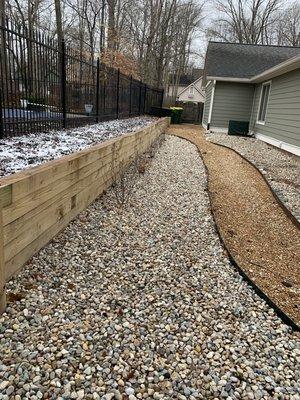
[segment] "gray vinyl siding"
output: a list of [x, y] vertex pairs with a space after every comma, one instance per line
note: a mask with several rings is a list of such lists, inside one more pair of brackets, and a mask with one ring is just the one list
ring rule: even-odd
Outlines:
[[206, 125], [207, 125], [208, 121], [210, 105], [211, 101], [213, 86], [214, 86], [212, 80], [209, 85], [205, 88], [205, 98], [203, 114], [202, 122]]
[[216, 83], [213, 107], [211, 122], [211, 127], [228, 128], [229, 120], [244, 121], [250, 121], [253, 102], [253, 97], [255, 86], [250, 84], [227, 82], [222, 82], [218, 81]]
[[298, 69], [272, 79], [268, 105], [267, 109], [265, 125], [257, 124], [257, 117], [260, 99], [262, 84], [257, 85], [255, 92], [255, 96], [253, 110], [253, 114], [251, 120], [251, 126], [254, 133], [259, 133], [280, 141], [300, 147], [300, 69]]

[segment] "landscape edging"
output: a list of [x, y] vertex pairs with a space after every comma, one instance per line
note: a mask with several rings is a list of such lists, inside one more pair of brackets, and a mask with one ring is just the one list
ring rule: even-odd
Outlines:
[[[224, 239], [218, 226], [212, 202], [211, 194], [209, 189], [209, 185], [210, 175], [207, 167], [205, 163], [204, 158], [198, 145], [191, 139], [175, 134], [170, 134], [176, 136], [177, 136], [190, 142], [195, 145], [199, 153], [201, 159], [205, 168], [206, 173], [207, 177], [207, 190], [209, 198], [210, 205], [210, 209], [213, 217], [215, 229], [220, 239], [222, 245], [227, 254], [230, 261], [235, 268], [248, 284], [252, 287], [256, 294], [266, 302], [275, 312], [282, 321], [290, 327], [291, 327], [293, 331], [298, 332], [300, 331], [300, 326], [280, 308], [265, 294], [262, 290], [246, 273], [236, 260], [235, 258], [226, 244]], [[299, 222], [289, 210], [285, 206], [277, 196], [276, 194], [274, 197], [280, 206], [281, 207], [286, 210], [288, 218], [289, 216], [294, 224], [295, 223], [294, 218], [297, 222], [296, 223], [297, 228]], [[246, 161], [250, 163], [264, 178], [270, 189], [270, 184], [266, 180], [266, 179], [257, 168], [257, 167], [250, 162], [233, 149], [223, 145], [219, 145], [227, 148], [226, 149], [234, 151]], [[273, 190], [270, 191], [274, 194]], [[217, 145], [216, 143], [211, 143]]]
[[272, 193], [273, 196], [278, 204], [282, 209], [286, 215], [299, 230], [300, 230], [300, 222], [295, 216], [287, 207], [282, 201], [276, 193], [265, 176], [253, 162], [248, 159], [243, 155], [236, 150], [230, 147], [223, 144], [221, 144], [209, 141], [209, 143], [225, 148], [232, 151], [238, 155], [244, 160], [249, 163], [252, 167], [254, 167], [264, 180], [267, 185]]

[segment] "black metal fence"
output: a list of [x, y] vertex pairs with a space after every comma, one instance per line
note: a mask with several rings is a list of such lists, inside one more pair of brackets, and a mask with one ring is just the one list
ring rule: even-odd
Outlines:
[[161, 107], [163, 99], [163, 90], [149, 86], [101, 63], [99, 59], [93, 60], [86, 56], [83, 50], [72, 49], [63, 42], [59, 44], [54, 40], [39, 32], [31, 31], [24, 27], [15, 26], [7, 20], [0, 25], [0, 137], [12, 136], [27, 133], [45, 132], [54, 129], [69, 128], [102, 121], [141, 115], [149, 112], [152, 106]]

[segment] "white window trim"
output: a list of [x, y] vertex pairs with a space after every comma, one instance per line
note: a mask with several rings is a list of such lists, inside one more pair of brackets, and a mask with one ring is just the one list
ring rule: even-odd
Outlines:
[[[261, 86], [261, 88], [260, 99], [257, 113], [257, 117], [256, 124], [263, 125], [265, 125], [266, 121], [266, 120], [268, 109], [269, 100], [271, 91], [272, 81], [273, 80], [271, 80], [264, 82]], [[265, 120], [263, 121], [259, 120], [260, 109], [262, 100], [263, 91], [263, 87], [265, 86], [268, 85], [270, 86], [269, 93], [267, 101], [265, 117]]]
[[213, 81], [213, 86], [211, 96], [210, 106], [209, 111], [208, 120], [208, 124], [212, 123], [211, 122], [211, 119], [213, 110], [215, 91], [216, 81]]

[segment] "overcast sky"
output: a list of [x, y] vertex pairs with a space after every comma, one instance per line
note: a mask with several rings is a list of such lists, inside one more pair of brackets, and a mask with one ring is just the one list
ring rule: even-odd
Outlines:
[[[204, 2], [203, 15], [202, 32], [199, 32], [193, 42], [193, 49], [195, 53], [192, 59], [195, 65], [195, 66], [199, 67], [203, 66], [204, 62], [204, 58], [207, 46], [207, 39], [204, 33], [205, 28], [207, 28], [212, 22], [212, 21], [216, 19], [218, 15], [218, 11], [216, 9], [214, 4], [214, 0], [207, 0]], [[290, 5], [296, 2], [300, 4], [300, 0], [281, 0], [282, 4], [281, 9], [286, 9]], [[201, 5], [204, 0], [198, 0]]]
[[[197, 67], [201, 67], [204, 62], [203, 56], [204, 58], [205, 54], [205, 53], [207, 45], [207, 39], [204, 32], [205, 28], [210, 24], [212, 19], [210, 15], [215, 14], [216, 11], [211, 1], [206, 1], [204, 5], [203, 16], [202, 28], [202, 32], [198, 32], [196, 37], [193, 42], [193, 50], [195, 53], [193, 57], [193, 61]], [[203, 3], [201, 2], [203, 1], [199, 0], [199, 3]], [[214, 13], [211, 11], [214, 10]]]

